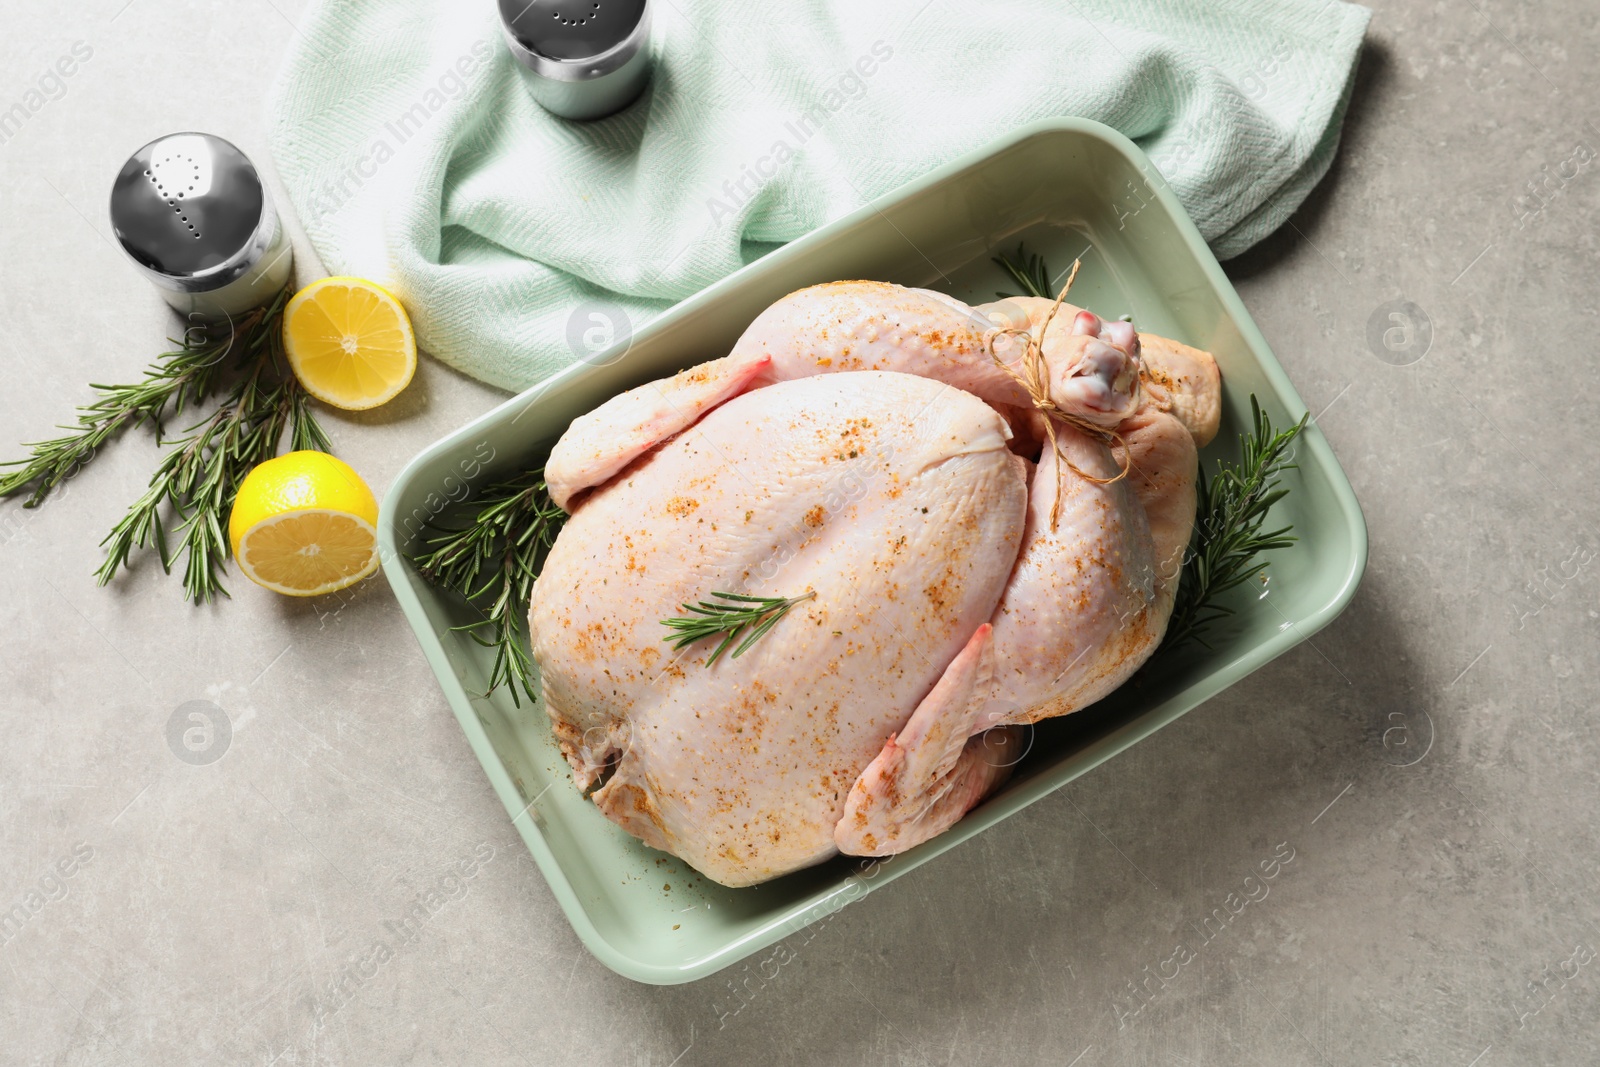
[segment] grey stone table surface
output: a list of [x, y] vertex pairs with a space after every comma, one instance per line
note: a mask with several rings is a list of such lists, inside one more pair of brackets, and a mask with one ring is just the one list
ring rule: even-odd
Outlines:
[[[1600, 183], [1595, 74], [1600, 15], [1589, 0], [1378, 3], [1336, 169], [1284, 230], [1228, 270], [1331, 442], [1360, 496], [1371, 532], [1371, 566], [1348, 612], [1307, 643], [1063, 791], [845, 911], [783, 958], [678, 988], [636, 986], [601, 967], [572, 933], [465, 743], [384, 581], [311, 603], [274, 599], [235, 577], [232, 600], [198, 610], [148, 561], [107, 590], [93, 586], [100, 537], [141, 488], [156, 453], [140, 436], [109, 449], [42, 510], [0, 504], [0, 722], [0, 988], [0, 1064], [880, 1064], [1398, 1064], [1452, 1067], [1600, 1063], [1596, 810], [1600, 797], [1600, 732], [1593, 720], [1600, 655], [1600, 415], [1592, 402]], [[220, 131], [265, 161], [261, 101], [301, 10], [295, 0], [92, 0], [82, 5], [0, 1], [0, 110], [11, 107], [78, 41], [90, 52], [0, 144], [1, 452], [41, 435], [88, 395], [85, 382], [133, 375], [174, 321], [110, 243], [102, 206], [109, 179], [129, 150], [175, 128]], [[501, 395], [425, 359], [414, 386], [386, 410], [326, 418], [337, 447], [381, 492], [416, 450], [498, 402]], [[176, 759], [166, 731], [175, 708], [194, 699], [218, 704], [232, 729], [224, 758], [204, 766]], [[1272, 856], [1292, 856], [1221, 937], [1179, 953], [1188, 932]], [[414, 937], [389, 927], [459, 859], [489, 857]]]

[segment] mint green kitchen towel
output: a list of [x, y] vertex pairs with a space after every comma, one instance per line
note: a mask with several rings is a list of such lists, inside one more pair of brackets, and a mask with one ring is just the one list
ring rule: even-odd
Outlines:
[[469, 375], [508, 389], [523, 389], [593, 350], [613, 332], [643, 321], [765, 253], [1023, 124], [1053, 115], [1090, 117], [1121, 130], [1149, 153], [1220, 258], [1236, 255], [1281, 225], [1329, 168], [1370, 11], [1335, 0], [663, 0], [653, 3], [655, 72], [645, 96], [615, 117], [583, 125], [553, 118], [532, 101], [500, 36], [495, 0], [312, 0], [270, 98], [270, 141], [275, 164], [307, 233], [329, 271], [386, 281], [405, 299], [424, 349]]

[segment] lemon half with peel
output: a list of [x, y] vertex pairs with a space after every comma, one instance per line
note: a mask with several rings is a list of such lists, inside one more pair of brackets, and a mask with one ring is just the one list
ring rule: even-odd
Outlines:
[[379, 507], [369, 487], [349, 465], [332, 456], [316, 451], [295, 451], [255, 466], [240, 484], [229, 520], [229, 537], [234, 556], [244, 574], [258, 585], [285, 595], [311, 597], [340, 590], [370, 575], [379, 565], [375, 526]]
[[313, 397], [345, 410], [367, 410], [390, 401], [409, 384], [417, 367], [415, 334], [403, 306], [390, 292], [372, 281], [339, 275], [311, 283], [288, 301], [282, 321], [285, 351], [294, 374]]

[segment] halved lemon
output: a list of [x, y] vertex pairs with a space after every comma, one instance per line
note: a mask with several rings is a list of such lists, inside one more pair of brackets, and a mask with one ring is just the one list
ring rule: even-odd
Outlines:
[[263, 587], [285, 595], [311, 597], [340, 590], [370, 575], [379, 564], [375, 527], [379, 507], [369, 487], [351, 467], [335, 457], [316, 451], [295, 451], [255, 466], [241, 483], [229, 520], [229, 536], [234, 555], [246, 577]]
[[401, 303], [384, 288], [370, 281], [351, 277], [329, 277], [313, 283], [292, 296], [284, 312], [283, 337], [286, 354], [294, 374], [313, 397], [346, 410], [365, 410], [384, 404], [400, 393], [410, 383], [417, 365], [416, 342], [410, 321]]

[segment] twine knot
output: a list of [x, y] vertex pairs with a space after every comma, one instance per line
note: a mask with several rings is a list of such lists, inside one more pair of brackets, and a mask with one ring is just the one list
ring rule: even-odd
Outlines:
[[[988, 335], [987, 347], [993, 361], [1026, 391], [1035, 408], [1044, 415], [1047, 436], [1058, 460], [1058, 485], [1050, 517], [1052, 533], [1057, 529], [1061, 502], [1061, 467], [1065, 466], [1084, 479], [1097, 485], [1109, 485], [1126, 478], [1131, 468], [1131, 457], [1120, 434], [1060, 408], [1049, 395], [1049, 371], [1042, 350], [1042, 342], [1055, 315], [1062, 305], [1079, 272], [1082, 260], [1076, 260], [1063, 287], [1035, 337], [1030, 329], [1015, 327], [996, 327]], [[1108, 446], [1124, 446], [1120, 473], [1110, 478], [1098, 477], [1080, 469], [1071, 461], [1057, 435], [1056, 421], [1070, 426]], [[1016, 368], [1002, 360], [994, 348], [997, 341], [1002, 336], [1018, 336], [1024, 339], [1025, 351]], [[1141, 386], [1136, 379], [1134, 389]]]

